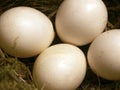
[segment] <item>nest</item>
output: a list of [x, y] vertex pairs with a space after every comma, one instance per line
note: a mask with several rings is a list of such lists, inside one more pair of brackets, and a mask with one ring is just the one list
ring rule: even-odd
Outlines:
[[[38, 90], [32, 78], [31, 71], [32, 73], [32, 68], [34, 61], [36, 57], [30, 58], [27, 59], [27, 60], [19, 58], [12, 57], [8, 55], [0, 49], [0, 89], [3, 90]], [[29, 6], [37, 9], [43, 12], [44, 13], [50, 18], [54, 25], [55, 16], [59, 6], [63, 0], [0, 0], [0, 14], [12, 7], [21, 6]], [[93, 73], [89, 67], [88, 68], [87, 73], [84, 81], [83, 82], [77, 90], [120, 90], [120, 81], [111, 81], [105, 80], [97, 76]], [[117, 28], [120, 28], [120, 1], [118, 0], [103, 0], [106, 6], [107, 6], [109, 17], [108, 23], [106, 27], [106, 30]], [[80, 48], [86, 53], [88, 49], [88, 47], [89, 45], [81, 47]], [[54, 44], [60, 42], [60, 41], [57, 36], [54, 42], [53, 42]]]

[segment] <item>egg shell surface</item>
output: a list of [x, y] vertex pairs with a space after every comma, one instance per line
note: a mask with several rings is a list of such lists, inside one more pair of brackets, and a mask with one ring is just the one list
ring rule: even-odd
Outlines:
[[20, 57], [25, 58], [34, 56], [38, 54], [48, 47], [52, 42], [54, 38], [54, 33], [53, 26], [50, 20], [49, 20], [47, 16], [41, 12], [33, 8], [29, 7], [19, 6], [21, 7], [15, 7], [8, 10], [3, 13], [0, 17], [0, 48], [1, 48], [6, 52], [11, 55], [16, 57]]
[[87, 58], [88, 58], [88, 62], [92, 70], [99, 76], [105, 79], [110, 80], [120, 80], [120, 29], [111, 29], [113, 30], [107, 31], [105, 32], [96, 38], [92, 43], [89, 48]]
[[39, 89], [43, 88], [45, 90], [75, 90], [82, 82], [85, 76], [86, 72], [86, 67], [87, 67], [86, 63], [86, 59], [84, 54], [80, 49], [75, 46], [68, 44], [57, 44], [48, 48], [39, 55], [36, 60], [34, 64], [33, 71], [33, 78], [35, 82]]
[[72, 44], [79, 46], [82, 46], [87, 44], [93, 41], [96, 37], [97, 36], [102, 32], [103, 32], [106, 26], [108, 18], [108, 15], [106, 7], [102, 0], [64, 0], [62, 4], [60, 6], [57, 12], [55, 23], [57, 33], [61, 40], [64, 42]]

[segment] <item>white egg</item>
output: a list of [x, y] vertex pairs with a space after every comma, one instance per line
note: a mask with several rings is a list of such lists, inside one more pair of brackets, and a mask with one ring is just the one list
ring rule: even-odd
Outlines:
[[88, 61], [88, 62], [92, 70], [99, 76], [106, 79], [111, 80], [120, 80], [120, 29], [115, 29], [105, 32], [96, 38], [92, 43], [89, 48], [88, 53], [88, 57], [87, 55]]
[[33, 78], [36, 84], [39, 89], [40, 90], [71, 90], [75, 90], [82, 82], [85, 76], [86, 72], [86, 67], [87, 67], [86, 63], [86, 59], [84, 54], [80, 49], [75, 46], [68, 44], [57, 44], [48, 48], [39, 55], [36, 60], [34, 64], [33, 73]]
[[80, 46], [87, 44], [94, 40], [102, 31], [103, 33], [103, 31], [106, 26], [107, 21], [108, 19], [108, 15], [106, 7], [102, 0], [64, 0], [62, 4], [60, 6], [57, 13], [56, 18], [55, 24], [56, 26], [56, 30], [58, 35], [63, 42], [65, 42], [70, 43], [75, 45]]
[[18, 57], [27, 58], [25, 57], [30, 57], [34, 56], [38, 54], [45, 49], [50, 45], [54, 38], [54, 33], [53, 26], [50, 20], [41, 12], [33, 8], [27, 7], [21, 7], [23, 6], [19, 7], [12, 8], [4, 12], [0, 17], [0, 46], [4, 51], [13, 56]]

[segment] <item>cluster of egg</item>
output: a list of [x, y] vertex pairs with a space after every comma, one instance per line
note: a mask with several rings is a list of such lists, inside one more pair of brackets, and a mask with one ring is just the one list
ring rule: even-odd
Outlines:
[[[87, 61], [92, 70], [99, 76], [109, 80], [120, 80], [120, 29], [114, 29], [109, 31], [103, 32], [106, 26], [108, 19], [108, 15], [106, 7], [102, 0], [64, 0], [60, 6], [57, 12], [55, 21], [56, 33], [59, 37], [64, 43], [62, 43], [50, 46], [54, 40], [55, 32], [52, 23], [47, 16], [46, 16], [41, 12], [35, 9], [28, 7], [20, 6], [22, 7], [15, 7], [10, 9], [3, 13], [0, 17], [0, 48], [1, 48], [10, 55], [16, 57], [25, 58], [32, 57], [38, 55], [38, 56], [34, 64], [33, 71], [33, 78], [36, 84], [39, 89], [52, 90], [73, 90], [77, 88], [83, 81], [86, 74], [87, 66]], [[88, 44], [88, 43], [92, 43], [91, 44], [88, 50], [87, 57], [86, 61], [86, 57], [80, 48], [76, 46], [82, 46]]]

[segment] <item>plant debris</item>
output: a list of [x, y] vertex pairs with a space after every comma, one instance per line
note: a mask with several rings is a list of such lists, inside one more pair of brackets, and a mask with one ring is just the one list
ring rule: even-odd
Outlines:
[[27, 68], [25, 64], [21, 62], [16, 58], [9, 57], [4, 54], [0, 48], [0, 89], [3, 90], [38, 90], [35, 86], [35, 85], [32, 79], [31, 73], [28, 67]]
[[[0, 49], [0, 90], [38, 90], [36, 87], [32, 78], [31, 71], [32, 73], [32, 68], [34, 61], [35, 58], [31, 58], [28, 60], [11, 57], [4, 52]], [[0, 14], [2, 14], [2, 13], [10, 8], [18, 6], [29, 6], [37, 9], [41, 11], [47, 15], [52, 21], [54, 25], [54, 22], [56, 13], [59, 6], [63, 0], [0, 0]], [[93, 73], [89, 67], [88, 68], [87, 73], [84, 81], [83, 82], [77, 90], [120, 90], [120, 81], [111, 81], [105, 80], [97, 76]], [[107, 18], [109, 18], [107, 26], [105, 30], [114, 29], [120, 28], [120, 1], [118, 0], [103, 0], [106, 6], [107, 6], [109, 17]], [[88, 50], [89, 45], [85, 45], [87, 46], [80, 47], [85, 53], [86, 55], [86, 51]], [[61, 42], [57, 36], [53, 44], [59, 43]]]

